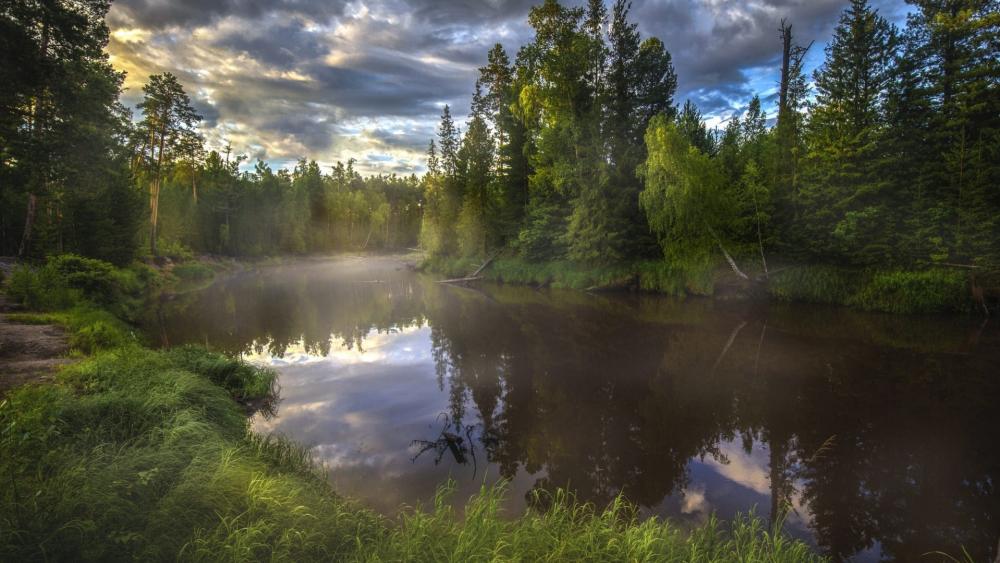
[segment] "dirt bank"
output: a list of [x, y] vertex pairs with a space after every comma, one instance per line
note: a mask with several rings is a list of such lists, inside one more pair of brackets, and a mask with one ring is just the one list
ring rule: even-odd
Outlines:
[[8, 314], [11, 310], [4, 295], [0, 294], [0, 397], [13, 388], [24, 384], [51, 381], [56, 369], [73, 361], [65, 357], [69, 350], [68, 338], [63, 328], [55, 325], [18, 324], [8, 320]]

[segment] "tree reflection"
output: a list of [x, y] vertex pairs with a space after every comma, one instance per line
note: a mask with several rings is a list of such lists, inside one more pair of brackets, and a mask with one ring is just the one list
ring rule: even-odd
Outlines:
[[451, 394], [454, 418], [467, 417], [465, 406], [471, 399], [483, 424], [482, 441], [490, 461], [498, 464], [504, 477], [513, 478], [520, 467], [532, 474], [545, 469], [534, 485], [538, 490], [569, 486], [579, 498], [603, 505], [620, 493], [649, 508], [689, 485], [690, 460], [707, 457], [726, 464], [718, 445], [740, 438], [749, 454], [756, 442], [767, 448], [772, 519], [801, 504], [819, 545], [838, 561], [878, 545], [885, 558], [910, 562], [934, 550], [967, 548], [976, 560], [993, 557], [999, 531], [1000, 497], [996, 490], [1000, 457], [993, 448], [1000, 419], [991, 401], [1000, 398], [1000, 387], [991, 367], [998, 360], [996, 334], [973, 351], [961, 346], [945, 351], [941, 339], [964, 343], [964, 335], [940, 334], [940, 325], [926, 324], [926, 350], [911, 325], [905, 334], [872, 334], [886, 319], [850, 319], [850, 324], [867, 326], [865, 338], [844, 332], [843, 313], [817, 310], [811, 322], [778, 311], [735, 314], [707, 311], [698, 319], [666, 313], [656, 320], [642, 321], [622, 303], [575, 305], [554, 300], [540, 305], [531, 291], [503, 287], [494, 292], [495, 303], [456, 291], [442, 297], [428, 310], [442, 382]]
[[231, 353], [266, 352], [280, 357], [297, 345], [314, 355], [328, 355], [332, 341], [363, 350], [367, 335], [428, 323], [438, 383], [451, 404], [444, 431], [420, 446], [462, 462], [478, 447], [505, 478], [531, 473], [536, 491], [568, 486], [582, 500], [605, 504], [621, 493], [642, 506], [655, 507], [690, 488], [693, 463], [704, 459], [725, 468], [734, 452], [726, 444], [742, 444], [746, 454], [767, 449], [763, 468], [772, 519], [791, 509], [800, 512], [821, 548], [838, 560], [877, 546], [886, 560], [913, 561], [930, 551], [967, 549], [975, 560], [992, 560], [1000, 533], [1000, 454], [994, 446], [1000, 439], [1000, 378], [996, 377], [1000, 348], [998, 330], [953, 319], [912, 319], [797, 306], [760, 309], [701, 301], [683, 303], [647, 296], [602, 297], [508, 287], [488, 288], [488, 295], [442, 286], [402, 270], [329, 271], [317, 268], [290, 269], [272, 277], [251, 272], [197, 294], [180, 296], [164, 304], [150, 333], [165, 335], [171, 343], [200, 342]]

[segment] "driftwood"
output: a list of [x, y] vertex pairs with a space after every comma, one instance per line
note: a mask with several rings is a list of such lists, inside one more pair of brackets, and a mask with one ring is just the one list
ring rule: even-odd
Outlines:
[[436, 283], [449, 284], [463, 284], [471, 282], [478, 281], [484, 279], [480, 276], [471, 276], [469, 277], [459, 278], [443, 280], [440, 280]]
[[443, 280], [439, 280], [438, 283], [449, 284], [465, 284], [476, 281], [480, 281], [484, 278], [480, 275], [489, 265], [499, 255], [501, 251], [497, 251], [491, 256], [471, 274], [465, 277]]
[[478, 268], [468, 277], [476, 277], [480, 275], [485, 268], [489, 266], [495, 258], [499, 256], [500, 252], [501, 251], [497, 251], [491, 256]]
[[639, 281], [637, 275], [631, 275], [624, 278], [620, 278], [603, 285], [598, 285], [587, 287], [584, 291], [593, 293], [600, 292], [630, 291], [637, 289], [639, 285]]

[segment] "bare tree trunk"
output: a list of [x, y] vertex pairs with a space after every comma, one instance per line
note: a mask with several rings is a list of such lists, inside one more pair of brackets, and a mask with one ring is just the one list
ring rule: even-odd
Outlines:
[[783, 19], [781, 23], [780, 30], [782, 42], [782, 58], [781, 75], [779, 89], [779, 100], [778, 119], [780, 123], [787, 112], [787, 100], [789, 87], [791, 55], [792, 26]]
[[36, 213], [37, 198], [34, 193], [30, 193], [28, 197], [28, 202], [24, 228], [21, 242], [19, 247], [18, 256], [23, 257], [27, 250], [31, 240], [33, 225]]
[[166, 116], [164, 116], [160, 134], [159, 145], [155, 175], [151, 189], [151, 214], [150, 243], [151, 252], [154, 257], [158, 254], [157, 246], [159, 197], [162, 180], [162, 173], [163, 153], [165, 141]]
[[[33, 175], [31, 192], [29, 192], [23, 233], [18, 253], [18, 257], [23, 257], [28, 250], [32, 236], [32, 231], [36, 216], [37, 204], [37, 196], [35, 190], [38, 186], [37, 170]], [[31, 134], [34, 141], [38, 141], [44, 124], [44, 102], [45, 88], [43, 85], [36, 95], [30, 123]], [[42, 38], [40, 53], [42, 60], [46, 57], [50, 39], [49, 26], [48, 21], [43, 19], [42, 26]], [[44, 177], [39, 183], [45, 185]]]

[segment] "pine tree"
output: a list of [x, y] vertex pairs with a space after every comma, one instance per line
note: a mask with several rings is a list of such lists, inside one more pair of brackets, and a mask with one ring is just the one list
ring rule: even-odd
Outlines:
[[144, 142], [141, 153], [144, 158], [144, 166], [150, 185], [150, 249], [153, 256], [157, 255], [157, 237], [158, 233], [160, 193], [167, 170], [174, 162], [201, 149], [202, 139], [195, 129], [201, 118], [192, 107], [188, 96], [175, 76], [170, 73], [150, 76], [149, 82], [143, 87], [144, 99], [138, 106], [144, 117], [139, 127]]
[[851, 5], [842, 15], [827, 50], [825, 64], [815, 72], [816, 100], [811, 106], [806, 132], [807, 160], [802, 204], [809, 209], [802, 225], [810, 233], [807, 239], [813, 253], [864, 264], [884, 262], [893, 258], [890, 246], [885, 243], [893, 231], [884, 229], [893, 223], [883, 192], [890, 186], [877, 172], [882, 158], [885, 117], [884, 105], [890, 83], [895, 45], [895, 31], [890, 24], [868, 5], [867, 0], [852, 0]]

